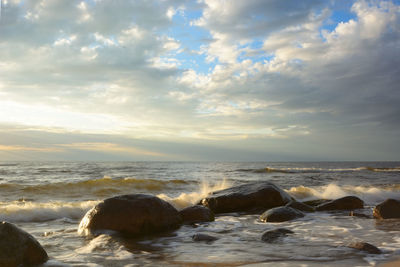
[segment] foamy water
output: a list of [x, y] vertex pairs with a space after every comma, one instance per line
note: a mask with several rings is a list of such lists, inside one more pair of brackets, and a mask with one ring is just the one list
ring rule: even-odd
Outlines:
[[[44, 266], [254, 266], [373, 266], [400, 255], [400, 220], [381, 221], [359, 217], [348, 216], [348, 212], [325, 213], [321, 212], [308, 214], [303, 218], [294, 221], [281, 223], [261, 223], [256, 215], [247, 215], [234, 213], [217, 216], [215, 222], [193, 225], [185, 225], [174, 232], [150, 238], [126, 239], [117, 236], [105, 235], [89, 238], [78, 235], [77, 230], [80, 220], [86, 212], [102, 199], [120, 194], [145, 193], [156, 195], [180, 209], [195, 204], [211, 192], [250, 181], [272, 181], [298, 200], [333, 199], [349, 195], [356, 195], [365, 201], [366, 207], [361, 213], [371, 216], [374, 205], [388, 198], [400, 198], [400, 163], [359, 162], [343, 163], [206, 163], [120, 162], [109, 163], [93, 162], [68, 163], [64, 162], [44, 163], [21, 162], [0, 164], [0, 219], [12, 222], [35, 236], [48, 252], [50, 259]], [[280, 227], [292, 230], [293, 234], [273, 244], [268, 244], [261, 241], [262, 232]], [[383, 251], [383, 255], [369, 255], [346, 247], [352, 241], [364, 241], [375, 245]], [[198, 233], [211, 234], [219, 239], [211, 243], [193, 242], [192, 236]]]

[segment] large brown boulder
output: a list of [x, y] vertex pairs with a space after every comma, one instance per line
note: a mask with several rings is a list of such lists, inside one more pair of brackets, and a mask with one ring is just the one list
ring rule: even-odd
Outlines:
[[315, 209], [317, 211], [325, 211], [344, 210], [348, 210], [361, 209], [364, 207], [364, 203], [362, 200], [355, 196], [348, 196], [334, 200], [318, 205]]
[[375, 218], [382, 219], [396, 218], [400, 218], [400, 201], [398, 200], [392, 199], [388, 199], [383, 202], [379, 204], [375, 207], [373, 211], [373, 215]]
[[182, 220], [178, 211], [171, 205], [167, 202], [155, 196], [143, 194], [131, 194], [118, 196], [106, 199], [88, 211], [80, 223], [78, 231], [79, 234], [95, 234], [100, 231], [107, 230], [117, 231], [122, 234], [130, 236], [141, 236], [175, 229], [180, 226]]
[[288, 207], [284, 206], [286, 207], [277, 207], [266, 211], [260, 216], [260, 220], [263, 222], [282, 222], [292, 220], [298, 218], [304, 217], [304, 214], [298, 210]]
[[185, 208], [180, 211], [179, 212], [181, 216], [184, 223], [189, 224], [203, 222], [207, 222], [214, 221], [215, 217], [214, 218], [214, 213], [208, 208], [204, 206], [198, 205], [197, 205]]
[[48, 260], [48, 256], [46, 252], [36, 239], [31, 235], [13, 224], [6, 222], [0, 222], [0, 266], [5, 267], [9, 267], [26, 266], [42, 264]]
[[215, 213], [236, 212], [266, 209], [286, 205], [292, 198], [284, 191], [272, 183], [264, 181], [266, 182], [257, 182], [249, 183], [214, 192], [209, 196], [201, 200], [201, 204], [211, 209]]

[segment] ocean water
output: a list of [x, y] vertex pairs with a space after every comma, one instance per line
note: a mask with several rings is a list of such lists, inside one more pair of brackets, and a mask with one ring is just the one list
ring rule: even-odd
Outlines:
[[[252, 181], [272, 181], [300, 201], [319, 199], [333, 199], [349, 195], [356, 195], [365, 201], [366, 207], [361, 213], [371, 215], [374, 206], [388, 198], [400, 199], [400, 162], [334, 162], [280, 163], [257, 162], [237, 163], [195, 162], [0, 162], [0, 220], [14, 223], [37, 238], [49, 254], [50, 260], [43, 266], [240, 266], [375, 266], [387, 261], [400, 257], [400, 220], [377, 220], [370, 218], [351, 216], [346, 212], [320, 212], [307, 214], [304, 218], [282, 223], [263, 223], [258, 220], [258, 215], [231, 213], [217, 216], [215, 222], [183, 226], [176, 231], [146, 238], [128, 239], [106, 235], [100, 235], [94, 238], [79, 236], [77, 230], [80, 220], [88, 210], [101, 200], [120, 194], [145, 193], [156, 195], [168, 201], [178, 209], [193, 205], [212, 191]], [[283, 226], [295, 233], [272, 244], [261, 242], [261, 236], [264, 231], [273, 229]], [[369, 242], [384, 251], [382, 255], [371, 255], [346, 247], [353, 241]], [[219, 239], [211, 243], [194, 242], [191, 237], [198, 232], [215, 235]]]

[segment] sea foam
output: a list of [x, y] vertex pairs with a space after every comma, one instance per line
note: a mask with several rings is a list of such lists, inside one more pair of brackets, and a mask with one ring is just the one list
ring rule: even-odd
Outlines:
[[365, 204], [374, 205], [385, 200], [389, 198], [393, 198], [400, 199], [400, 185], [398, 184], [384, 186], [380, 187], [376, 186], [365, 186], [339, 185], [332, 183], [324, 186], [310, 187], [302, 186], [293, 187], [286, 191], [298, 200], [305, 201], [317, 199], [334, 199], [339, 198], [350, 195], [354, 195], [359, 197], [367, 203]]
[[19, 222], [41, 222], [55, 220], [65, 218], [73, 220], [78, 220], [91, 208], [100, 201], [67, 202], [36, 203], [34, 202], [17, 201], [13, 202], [0, 202], [0, 221]]
[[206, 181], [202, 181], [199, 187], [198, 191], [193, 192], [189, 193], [182, 193], [176, 197], [171, 197], [165, 194], [156, 195], [160, 198], [172, 204], [176, 209], [182, 209], [186, 207], [194, 205], [199, 202], [202, 198], [206, 197], [212, 192], [225, 189], [233, 185], [225, 179], [214, 184], [210, 184], [210, 183]]

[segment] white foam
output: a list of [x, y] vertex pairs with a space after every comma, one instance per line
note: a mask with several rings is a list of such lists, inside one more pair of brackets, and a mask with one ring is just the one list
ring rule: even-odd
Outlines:
[[355, 186], [347, 185], [341, 186], [332, 183], [324, 186], [312, 187], [307, 187], [303, 186], [293, 187], [286, 191], [291, 195], [297, 199], [303, 201], [318, 199], [334, 199], [339, 198], [350, 195], [354, 195], [359, 197], [367, 203], [372, 205], [383, 201], [390, 198], [400, 199], [400, 187], [396, 185], [389, 187], [365, 186]]
[[225, 179], [212, 185], [206, 181], [204, 181], [201, 183], [198, 191], [189, 193], [182, 193], [177, 197], [171, 197], [165, 194], [156, 195], [160, 198], [172, 204], [175, 208], [180, 209], [194, 205], [203, 198], [208, 196], [212, 192], [225, 189], [230, 187], [232, 185]]
[[47, 203], [25, 202], [21, 202], [0, 202], [0, 220], [8, 221], [13, 222], [40, 222], [59, 219], [66, 218], [75, 220], [80, 218], [91, 208], [99, 202], [97, 201], [69, 202], [55, 202]]

